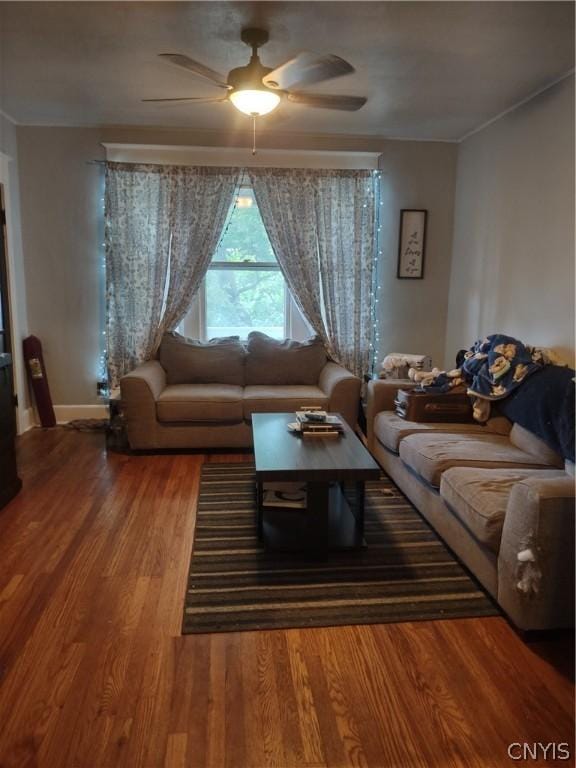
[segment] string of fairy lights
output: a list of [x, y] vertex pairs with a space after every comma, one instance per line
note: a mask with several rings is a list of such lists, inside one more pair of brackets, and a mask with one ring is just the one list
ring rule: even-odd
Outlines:
[[369, 344], [370, 354], [370, 367], [369, 374], [373, 376], [377, 370], [378, 358], [380, 351], [380, 306], [381, 286], [380, 281], [382, 256], [383, 252], [382, 247], [381, 226], [381, 211], [383, 204], [381, 197], [381, 185], [382, 171], [378, 170], [373, 172], [371, 181], [374, 204], [374, 215], [375, 219], [372, 274], [372, 283], [370, 295], [371, 305], [371, 336]]
[[[374, 235], [372, 277], [370, 293], [370, 316], [371, 320], [369, 348], [369, 375], [373, 376], [376, 372], [380, 350], [380, 329], [381, 263], [383, 254], [381, 232], [381, 211], [383, 204], [381, 197], [381, 187], [382, 171], [374, 170], [368, 180], [367, 199], [374, 204]], [[109, 381], [106, 324], [106, 297], [107, 293], [106, 274], [106, 213], [105, 190], [105, 174], [102, 168], [100, 183], [100, 195], [101, 215], [99, 225], [99, 262], [102, 273], [101, 285], [103, 286], [100, 299], [100, 342], [97, 379], [98, 395], [103, 398], [107, 398], [110, 392]], [[242, 188], [248, 186], [247, 178], [244, 174], [238, 186], [233, 205], [220, 238], [219, 245], [225, 237], [231, 222], [234, 212], [239, 204], [239, 193]], [[363, 207], [369, 207], [367, 202]]]
[[99, 353], [97, 380], [97, 395], [106, 399], [109, 395], [109, 382], [106, 325], [106, 297], [107, 293], [106, 270], [107, 265], [106, 258], [106, 244], [105, 240], [106, 222], [105, 187], [105, 173], [104, 168], [100, 166], [99, 195], [101, 215], [98, 222], [99, 236], [99, 262], [102, 275], [100, 282], [101, 286], [99, 308], [100, 320]]

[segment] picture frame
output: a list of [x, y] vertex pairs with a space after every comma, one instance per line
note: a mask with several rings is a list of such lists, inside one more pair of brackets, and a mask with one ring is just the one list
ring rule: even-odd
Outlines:
[[397, 279], [423, 279], [424, 273], [424, 264], [426, 244], [427, 209], [401, 209], [400, 214], [400, 220], [398, 254]]

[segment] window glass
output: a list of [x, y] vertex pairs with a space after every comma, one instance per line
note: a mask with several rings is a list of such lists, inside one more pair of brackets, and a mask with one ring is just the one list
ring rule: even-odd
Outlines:
[[214, 262], [258, 262], [277, 263], [258, 208], [252, 189], [248, 188], [240, 188], [230, 214], [217, 250], [213, 258]]
[[275, 338], [282, 339], [285, 335], [285, 286], [283, 276], [279, 270], [210, 269], [207, 274], [205, 287], [206, 295], [206, 335], [208, 339], [221, 336], [237, 335], [244, 339], [255, 329]]
[[286, 334], [286, 293], [285, 282], [276, 260], [251, 188], [242, 187], [237, 194], [221, 239], [206, 276], [205, 285], [205, 315], [203, 325], [207, 339], [221, 336], [238, 335], [244, 340], [252, 330], [259, 330], [275, 338], [284, 338]]

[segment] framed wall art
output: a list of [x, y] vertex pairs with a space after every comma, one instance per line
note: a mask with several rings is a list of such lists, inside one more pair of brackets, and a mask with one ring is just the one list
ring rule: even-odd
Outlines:
[[402, 279], [423, 279], [426, 238], [427, 210], [421, 209], [401, 209], [400, 216], [399, 247], [398, 255], [397, 278]]

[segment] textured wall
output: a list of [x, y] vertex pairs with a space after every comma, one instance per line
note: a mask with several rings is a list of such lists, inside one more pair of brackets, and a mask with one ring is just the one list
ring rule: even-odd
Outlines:
[[101, 237], [101, 198], [100, 166], [87, 164], [88, 159], [103, 157], [103, 149], [99, 145], [100, 135], [97, 129], [43, 128], [19, 126], [17, 130], [21, 194], [23, 247], [26, 275], [29, 331], [42, 339], [53, 403], [66, 405], [98, 403], [96, 385], [100, 345], [102, 276], [99, 249]]
[[[30, 331], [43, 339], [54, 404], [68, 405], [97, 403], [95, 384], [99, 352], [101, 319], [98, 210], [100, 189], [99, 168], [85, 161], [105, 156], [100, 141], [114, 141], [152, 144], [203, 145], [218, 140], [223, 145], [236, 143], [234, 138], [212, 137], [185, 131], [126, 129], [18, 127], [22, 200], [22, 215]], [[383, 151], [383, 240], [384, 262], [379, 322], [381, 327], [383, 351], [424, 351], [439, 359], [443, 353], [445, 310], [449, 274], [455, 146], [444, 143], [388, 141], [345, 137], [267, 136], [261, 143], [271, 148]], [[399, 208], [404, 207], [427, 207], [430, 211], [426, 279], [409, 284], [395, 279]]]
[[[443, 365], [452, 240], [453, 207], [457, 146], [450, 143], [390, 141], [385, 143], [380, 161], [382, 171], [381, 242], [382, 258], [380, 270], [381, 291], [379, 305], [380, 345], [380, 358], [388, 352], [404, 352], [430, 355], [435, 365]], [[427, 237], [423, 280], [396, 279], [400, 212], [402, 208], [428, 209]]]
[[464, 141], [459, 148], [452, 269], [446, 348], [448, 353], [471, 344], [476, 338], [492, 332], [505, 332], [527, 342], [555, 348], [569, 361], [574, 358], [574, 81], [571, 76]]

